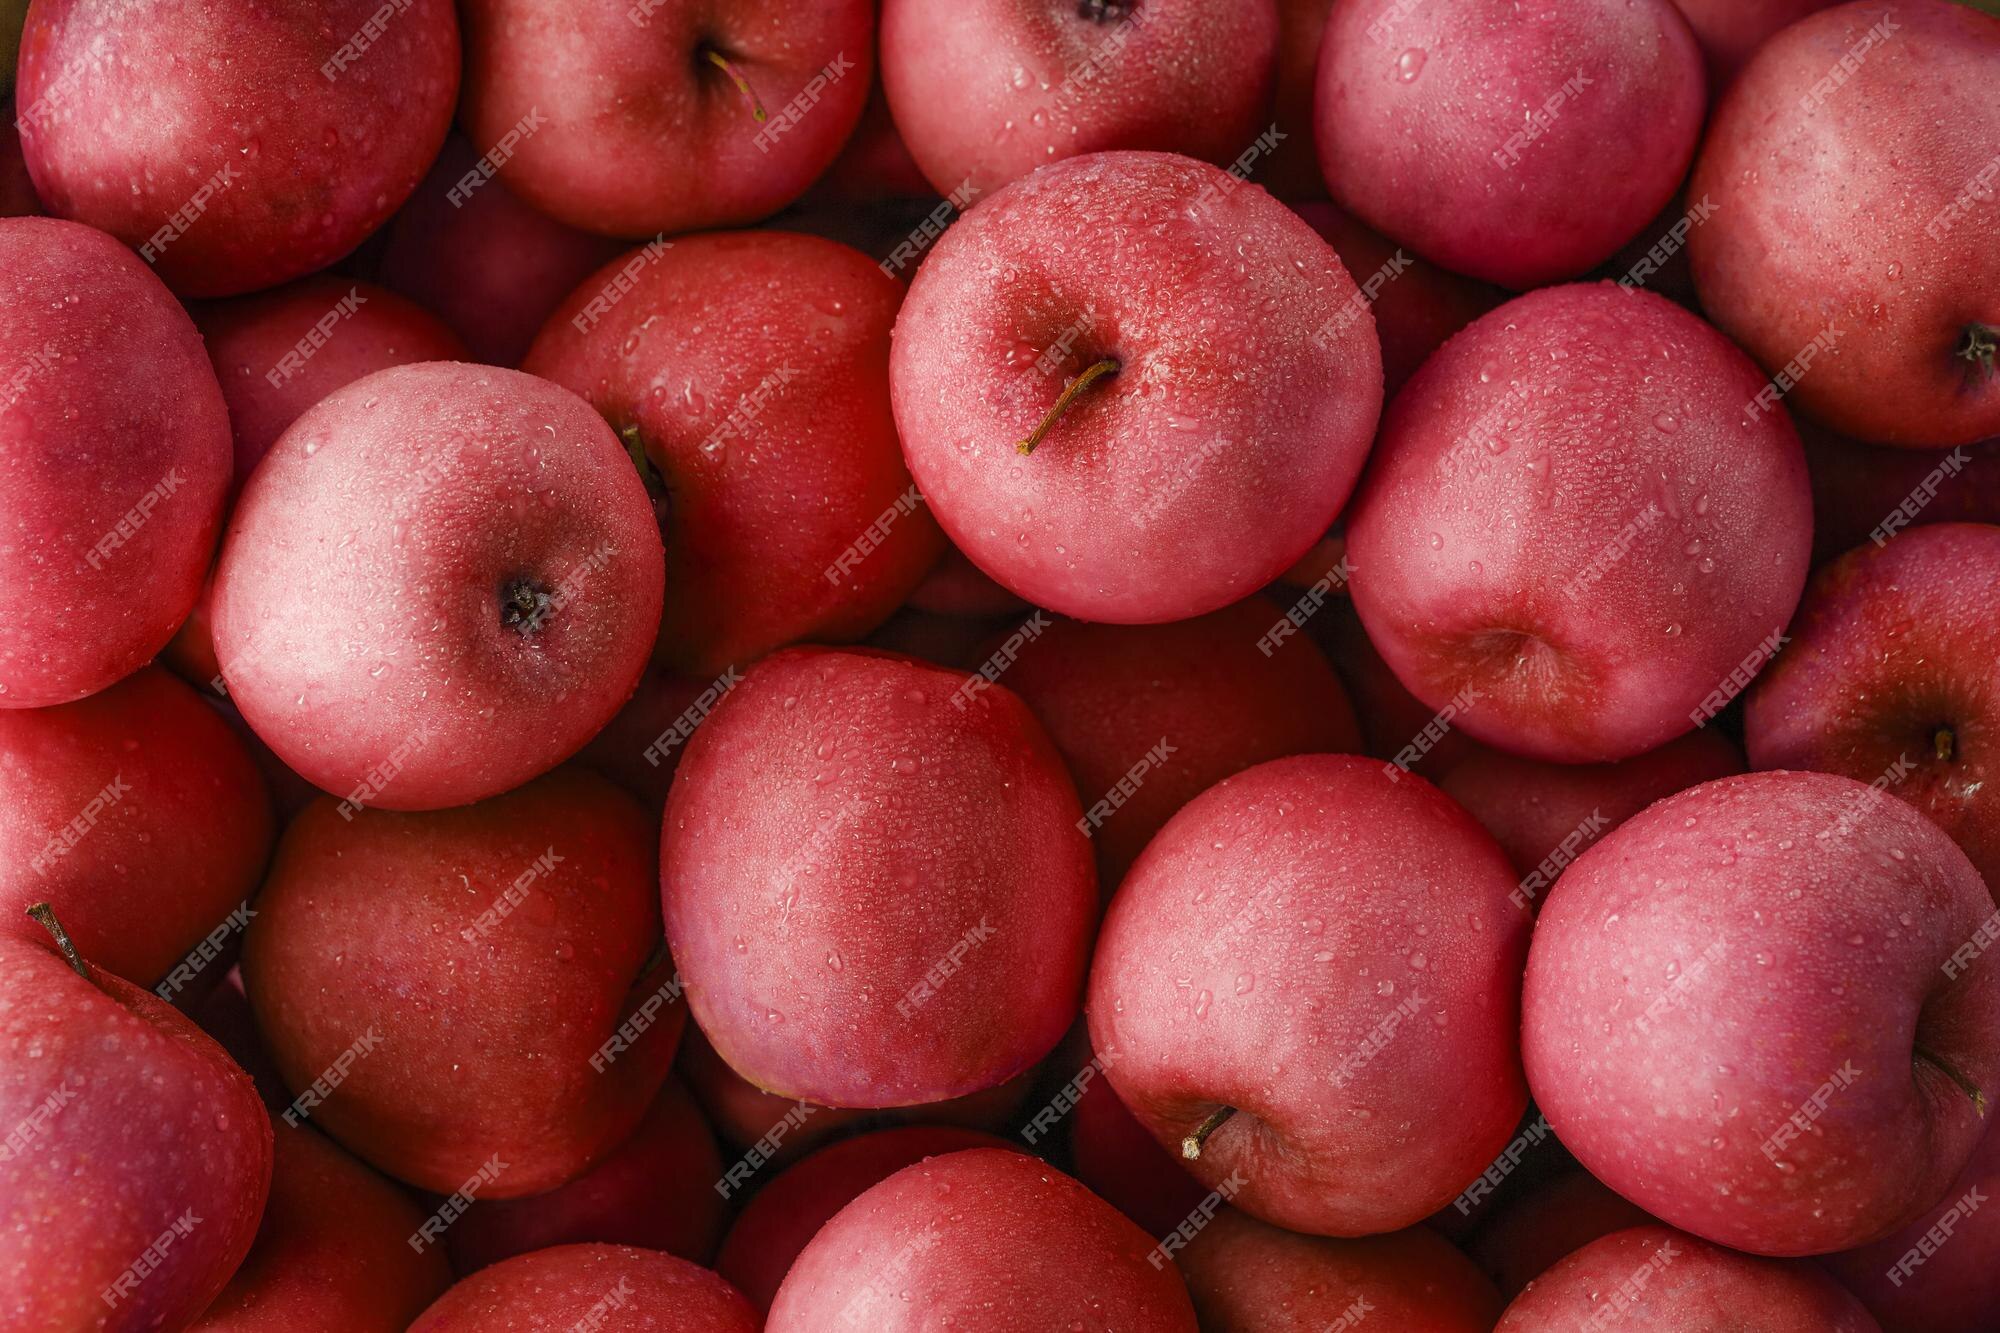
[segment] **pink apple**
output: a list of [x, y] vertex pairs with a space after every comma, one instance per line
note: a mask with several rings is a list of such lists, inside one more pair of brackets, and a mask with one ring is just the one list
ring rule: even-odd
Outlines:
[[903, 462], [889, 402], [890, 335], [903, 290], [859, 252], [816, 237], [766, 231], [689, 236], [615, 260], [584, 282], [555, 312], [523, 364], [525, 369], [570, 389], [589, 401], [645, 463], [666, 544], [668, 577], [677, 594], [667, 601], [655, 658], [676, 671], [707, 679], [802, 638], [836, 642], [863, 637], [904, 601], [942, 550], [942, 540]]
[[1475, 1234], [1468, 1249], [1473, 1260], [1496, 1284], [1504, 1298], [1511, 1299], [1556, 1262], [1602, 1236], [1633, 1227], [1653, 1224], [1657, 1220], [1580, 1169], [1571, 1169], [1512, 1202]]
[[[80, 699], [131, 673], [159, 651], [194, 604], [214, 549], [230, 467], [229, 427], [224, 402], [194, 326], [146, 266], [102, 233], [73, 223], [34, 218], [0, 219], [0, 269], [8, 278], [0, 303], [0, 524], [9, 536], [0, 546], [0, 580], [9, 588], [8, 613], [0, 619], [0, 708], [38, 707]], [[72, 424], [92, 422], [86, 437]]]
[[386, 16], [378, 0], [214, 0], [194, 7], [169, 0], [38, 0], [23, 45], [19, 99], [27, 163], [49, 212], [105, 230], [136, 249], [178, 293], [211, 297], [255, 290], [321, 269], [356, 248], [412, 192], [445, 137], [460, 83], [458, 28], [450, 0], [399, 0]]
[[1811, 509], [1799, 443], [1783, 413], [1748, 412], [1762, 381], [1753, 364], [1710, 327], [1663, 298], [1602, 283], [1534, 291], [1477, 320], [1436, 354], [1395, 400], [1348, 525], [1354, 601], [1371, 639], [1402, 682], [1456, 730], [1527, 757], [1570, 763], [1627, 759], [1696, 727], [1771, 654], [1805, 581]]
[[1380, 413], [1381, 359], [1371, 316], [1338, 257], [1297, 215], [1229, 174], [1172, 154], [1115, 152], [1070, 158], [985, 199], [932, 246], [900, 314], [891, 368], [898, 426], [911, 470], [949, 536], [980, 568], [1024, 599], [1077, 618], [1131, 624], [1185, 619], [1237, 601], [1278, 576], [1323, 535], [1352, 489]]
[[1964, 854], [1918, 812], [1855, 781], [1822, 773], [1774, 772], [1719, 779], [1655, 804], [1600, 841], [1569, 868], [1541, 911], [1526, 972], [1523, 1052], [1535, 1099], [1562, 1142], [1601, 1181], [1669, 1224], [1751, 1253], [1804, 1256], [1879, 1239], [1935, 1205], [1979, 1141], [1985, 1100], [2000, 1086], [2000, 961], [1957, 957], [1992, 916], [1992, 902]]
[[766, 1333], [828, 1333], [843, 1329], [898, 1333], [951, 1326], [981, 1333], [1004, 1328], [1063, 1329], [1082, 1323], [1154, 1333], [1196, 1333], [1195, 1317], [1176, 1267], [1143, 1232], [1071, 1178], [1031, 1157], [1003, 1149], [975, 1149], [936, 1157], [905, 1168], [866, 1191], [825, 1224], [797, 1260], [772, 1304]]
[[1523, 16], [1505, 0], [1426, 5], [1397, 0], [1356, 0], [1335, 7], [1321, 45], [1315, 113], [1319, 159], [1336, 201], [1378, 231], [1443, 267], [1519, 290], [1576, 277], [1608, 258], [1661, 210], [1682, 180], [1697, 145], [1705, 104], [1700, 51], [1671, 0], [1560, 0]]
[[291, 768], [355, 806], [419, 809], [455, 805], [512, 789], [574, 753], [625, 704], [640, 676], [658, 619], [663, 581], [658, 530], [643, 486], [612, 432], [587, 404], [556, 385], [513, 371], [439, 362], [381, 370], [333, 393], [295, 422], [261, 463], [240, 498], [216, 575], [212, 627], [223, 676], [246, 719]]
[[1950, 523], [1910, 530], [1884, 545], [1864, 544], [1816, 573], [1792, 629], [1792, 641], [1751, 691], [1745, 714], [1745, 737], [1751, 760], [1759, 768], [1802, 768], [1838, 773], [1879, 787], [1924, 812], [1959, 844], [1996, 897], [2000, 899], [2000, 763], [1987, 743], [2000, 727], [2000, 619], [1994, 615], [1994, 591], [2000, 587], [2000, 525]]
[[1508, 902], [1515, 876], [1494, 840], [1429, 783], [1372, 760], [1322, 755], [1275, 760], [1224, 780], [1185, 806], [1150, 844], [1114, 899], [1093, 960], [1088, 1008], [1091, 1038], [1119, 1095], [1161, 1143], [1180, 1146], [1194, 1173], [1236, 1206], [1265, 1221], [1318, 1235], [1365, 1235], [1409, 1226], [1451, 1200], [1510, 1140], [1527, 1099], [1516, 1047], [1518, 982], [1529, 931], [1529, 914]]
[[522, 1255], [478, 1272], [453, 1286], [412, 1324], [408, 1333], [578, 1333], [758, 1333], [758, 1318], [743, 1297], [713, 1272], [674, 1256], [634, 1247], [588, 1244], [561, 1246]]
[[666, 929], [696, 1020], [728, 1064], [757, 1087], [796, 1099], [845, 1107], [886, 1107], [940, 1101], [1003, 1083], [1044, 1056], [1075, 1018], [1098, 899], [1075, 791], [1043, 729], [1011, 691], [957, 673], [877, 652], [800, 649], [773, 654], [751, 669], [689, 742], [665, 816], [661, 877]]
[[921, 0], [885, 0], [882, 12], [882, 78], [897, 127], [925, 176], [941, 195], [964, 189], [985, 195], [1053, 161], [1110, 150], [1151, 150], [1184, 154], [1222, 164], [1271, 152], [1264, 142], [1276, 77], [1279, 23], [1274, 0], [1239, 0], [1226, 7], [1192, 0], [1087, 0], [1051, 5], [1022, 5], [1010, 0], [964, 0], [944, 6]]
[[1718, 107], [1688, 191], [1715, 203], [1716, 215], [1689, 235], [1695, 278], [1705, 311], [1788, 390], [1791, 407], [1856, 439], [1906, 447], [1957, 446], [2000, 434], [2000, 212], [1991, 202], [2000, 107], [1989, 93], [2000, 61], [2000, 19], [1945, 0], [1915, 0], [1892, 7], [1859, 0], [1806, 17], [1763, 44]]
[[471, 0], [464, 7], [467, 69], [462, 121], [470, 138], [499, 169], [499, 178], [528, 203], [564, 223], [609, 235], [637, 236], [747, 223], [772, 214], [799, 196], [831, 163], [858, 121], [871, 79], [873, 11], [869, 0], [832, 0], [779, 7], [688, 0]]

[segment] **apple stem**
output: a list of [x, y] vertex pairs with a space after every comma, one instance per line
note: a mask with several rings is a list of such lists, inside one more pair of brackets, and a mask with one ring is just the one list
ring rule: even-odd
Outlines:
[[1933, 749], [1935, 756], [1939, 761], [1946, 762], [1953, 760], [1955, 753], [1955, 735], [1951, 727], [1939, 727], [1933, 736]]
[[1986, 1100], [1981, 1090], [1956, 1068], [1920, 1046], [1913, 1051], [1916, 1057], [1929, 1063], [1939, 1069], [1971, 1099], [1977, 1114], [1983, 1118], [1986, 1111]]
[[1217, 1129], [1236, 1113], [1236, 1108], [1224, 1105], [1211, 1114], [1190, 1133], [1183, 1138], [1181, 1146], [1183, 1159], [1199, 1161], [1205, 1143]]
[[664, 474], [652, 461], [646, 451], [640, 427], [635, 422], [617, 428], [617, 433], [624, 445], [629, 458], [642, 481], [649, 495], [656, 500], [663, 499], [667, 493]]
[[1030, 435], [1016, 444], [1017, 451], [1023, 455], [1031, 454], [1081, 393], [1102, 376], [1116, 373], [1120, 368], [1118, 361], [1106, 358], [1097, 362], [1086, 369], [1064, 390], [1048, 413]]
[[1974, 322], [1965, 327], [1962, 341], [1955, 354], [1991, 376], [1996, 372], [1996, 359], [2000, 357], [2000, 327]]
[[27, 907], [25, 914], [38, 922], [52, 935], [62, 955], [72, 969], [87, 982], [93, 980], [92, 973], [77, 951], [71, 939], [46, 901]]
[[716, 51], [705, 47], [701, 53], [704, 59], [724, 72], [750, 105], [755, 121], [761, 124], [767, 121], [767, 113], [745, 76], [726, 58]]

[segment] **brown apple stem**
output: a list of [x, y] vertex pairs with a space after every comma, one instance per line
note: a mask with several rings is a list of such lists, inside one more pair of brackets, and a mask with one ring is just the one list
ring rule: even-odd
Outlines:
[[1986, 1111], [1986, 1100], [1981, 1090], [1957, 1069], [1934, 1054], [1918, 1046], [1913, 1052], [1916, 1058], [1927, 1062], [1939, 1069], [1971, 1099], [1977, 1114], [1983, 1117]]
[[2000, 365], [2000, 327], [1974, 322], [1965, 327], [1963, 339], [1954, 353], [1990, 376], [1996, 372], [1996, 365]]
[[64, 958], [75, 972], [86, 981], [94, 980], [87, 964], [82, 960], [71, 939], [47, 902], [41, 902], [28, 907], [25, 914], [33, 918], [51, 934]]
[[1030, 435], [1016, 444], [1017, 451], [1023, 455], [1031, 454], [1042, 441], [1079, 395], [1098, 379], [1108, 374], [1114, 374], [1120, 369], [1119, 362], [1109, 359], [1103, 359], [1088, 367], [1064, 390], [1048, 413]]
[[664, 474], [652, 461], [646, 451], [640, 426], [634, 422], [616, 428], [616, 432], [624, 445], [629, 458], [642, 481], [649, 495], [656, 500], [664, 498], [667, 493]]
[[1933, 736], [1933, 749], [1935, 756], [1939, 761], [1948, 762], [1952, 761], [1955, 755], [1955, 734], [1950, 727], [1939, 727]]
[[746, 78], [729, 60], [713, 49], [704, 48], [701, 53], [704, 59], [724, 72], [750, 105], [755, 121], [761, 124], [767, 121], [767, 114], [760, 101]]
[[1236, 1108], [1224, 1105], [1211, 1114], [1181, 1141], [1182, 1157], [1188, 1160], [1199, 1160], [1205, 1143], [1217, 1129], [1236, 1113]]

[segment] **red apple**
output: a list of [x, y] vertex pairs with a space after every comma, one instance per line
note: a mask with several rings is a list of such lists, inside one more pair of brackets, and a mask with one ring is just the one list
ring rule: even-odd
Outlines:
[[[0, 112], [5, 116], [0, 121], [0, 217], [41, 215], [43, 211], [23, 156], [16, 120], [16, 108], [11, 100], [0, 96]], [[11, 74], [14, 62], [0, 54], [0, 71]], [[19, 0], [0, 0], [0, 13], [4, 13], [9, 3], [19, 3]], [[0, 33], [4, 33], [7, 25], [0, 20]]]
[[1653, 805], [1599, 842], [1567, 870], [1537, 921], [1524, 992], [1523, 1053], [1535, 1099], [1562, 1142], [1602, 1182], [1669, 1224], [1750, 1253], [1792, 1256], [1849, 1248], [1901, 1227], [1936, 1203], [1979, 1141], [1985, 1097], [2000, 1087], [2000, 961], [1954, 961], [1993, 911], [1979, 876], [1948, 838], [1914, 810], [1848, 778], [1778, 771], [1717, 780]]
[[742, 224], [769, 215], [795, 199], [831, 164], [859, 118], [871, 79], [873, 10], [869, 0], [833, 0], [778, 7], [688, 0], [471, 0], [464, 7], [467, 72], [462, 122], [474, 144], [485, 149], [507, 185], [531, 205], [570, 225], [613, 235], [635, 236]]
[[1256, 1218], [1317, 1235], [1363, 1235], [1409, 1226], [1449, 1201], [1507, 1145], [1527, 1100], [1516, 1047], [1518, 985], [1530, 917], [1507, 900], [1515, 877], [1494, 840], [1430, 784], [1372, 760], [1322, 755], [1275, 760], [1224, 780], [1186, 805], [1149, 845], [1111, 905], [1093, 963], [1088, 1006], [1091, 1038], [1119, 1095], [1161, 1143], [1180, 1146], [1195, 1175]]
[[588, 1244], [561, 1246], [513, 1258], [468, 1277], [449, 1290], [410, 1326], [410, 1333], [582, 1333], [759, 1333], [756, 1314], [742, 1296], [715, 1274], [688, 1261], [654, 1251], [622, 1246]]
[[1561, 1259], [1601, 1237], [1627, 1228], [1655, 1224], [1656, 1219], [1609, 1189], [1584, 1170], [1574, 1168], [1509, 1204], [1473, 1237], [1469, 1247], [1471, 1257], [1509, 1301]]
[[583, 396], [646, 461], [676, 595], [667, 601], [654, 658], [674, 670], [705, 679], [800, 639], [835, 641], [860, 638], [902, 603], [943, 549], [935, 522], [924, 509], [898, 448], [889, 390], [890, 332], [903, 289], [855, 250], [813, 237], [768, 231], [690, 236], [613, 261], [557, 308], [523, 366]]
[[1791, 406], [1856, 439], [1908, 447], [1957, 446], [2000, 434], [2000, 209], [1992, 205], [2000, 106], [1990, 94], [2000, 56], [2000, 19], [1945, 0], [1915, 0], [1892, 7], [1859, 0], [1806, 17], [1763, 44], [1718, 107], [1688, 193], [1714, 199], [1716, 215], [1689, 236], [1696, 283], [1706, 313], [1777, 378], [1770, 397], [1789, 390]]
[[724, 1168], [713, 1133], [684, 1086], [670, 1078], [634, 1133], [586, 1173], [548, 1193], [519, 1198], [475, 1201], [447, 1234], [450, 1253], [458, 1271], [468, 1273], [520, 1254], [564, 1244], [603, 1242], [663, 1251], [703, 1264], [713, 1255], [724, 1226], [724, 1200], [715, 1188]]
[[549, 1192], [600, 1162], [635, 1131], [666, 1075], [685, 1010], [656, 1000], [667, 969], [648, 964], [659, 940], [648, 823], [638, 804], [595, 775], [566, 770], [472, 807], [418, 814], [365, 810], [348, 819], [330, 797], [314, 802], [286, 831], [245, 943], [242, 970], [257, 1020], [295, 1098], [289, 1118], [309, 1118], [368, 1162], [407, 1182], [447, 1195], [494, 1162], [478, 1193], [491, 1199]]
[[[1174, 1230], [1199, 1209], [1211, 1190], [1184, 1169], [1178, 1154], [1170, 1154], [1124, 1104], [1102, 1072], [1105, 1061], [1099, 1056], [1089, 1063], [1094, 1075], [1085, 1081], [1080, 1070], [1070, 1086], [1081, 1080], [1081, 1095], [1076, 1095], [1070, 1123], [1070, 1158], [1077, 1178], [1149, 1233], [1160, 1237]], [[1060, 1099], [1051, 1102], [1051, 1112], [1058, 1115], [1063, 1108]]]
[[1757, 768], [1801, 768], [1837, 773], [1872, 784], [1920, 809], [1959, 844], [1996, 897], [2000, 897], [2000, 763], [1987, 745], [2000, 729], [2000, 618], [1994, 614], [1996, 588], [2000, 590], [2000, 525], [1950, 523], [1911, 530], [1885, 545], [1865, 544], [1816, 572], [1792, 629], [1793, 641], [1752, 689], [1745, 711], [1745, 735], [1750, 758]]
[[96, 226], [135, 248], [178, 293], [210, 297], [257, 290], [321, 269], [354, 249], [412, 192], [444, 139], [459, 87], [459, 32], [450, 0], [397, 0], [386, 14], [379, 0], [213, 0], [197, 6], [170, 0], [38, 0], [23, 44], [19, 98], [25, 155], [39, 194], [53, 214]]
[[1273, 0], [1238, 0], [1226, 7], [1190, 0], [1079, 0], [1075, 3], [1022, 5], [1012, 0], [964, 0], [944, 6], [921, 0], [884, 0], [882, 12], [882, 79], [897, 126], [916, 161], [938, 193], [948, 194], [966, 185], [984, 195], [1054, 161], [1109, 150], [1151, 150], [1184, 154], [1222, 164], [1271, 151], [1262, 145], [1275, 84], [1280, 21]]
[[1002, 1083], [1044, 1056], [1075, 1017], [1098, 900], [1075, 792], [1051, 743], [1016, 695], [988, 682], [885, 653], [797, 649], [764, 658], [722, 702], [687, 747], [665, 816], [661, 877], [666, 929], [697, 1022], [729, 1065], [759, 1088], [797, 1099], [847, 1107], [887, 1107], [945, 1100]]
[[1536, 291], [1483, 316], [1435, 354], [1394, 402], [1348, 526], [1353, 598], [1370, 637], [1403, 683], [1458, 731], [1527, 757], [1573, 763], [1620, 760], [1664, 744], [1721, 707], [1716, 695], [1769, 657], [1805, 582], [1811, 509], [1800, 446], [1784, 414], [1744, 415], [1762, 380], [1749, 360], [1698, 318], [1653, 294], [1600, 283]]
[[790, 1267], [826, 1222], [867, 1189], [904, 1168], [934, 1156], [977, 1148], [1013, 1149], [1003, 1140], [970, 1129], [927, 1125], [884, 1130], [843, 1141], [819, 1150], [774, 1178], [749, 1203], [730, 1230], [715, 1263], [718, 1272], [740, 1290], [762, 1314], [767, 1312]]
[[516, 787], [573, 754], [625, 704], [641, 674], [659, 615], [663, 582], [658, 531], [644, 488], [612, 432], [586, 403], [553, 384], [513, 371], [441, 362], [385, 369], [338, 390], [295, 422], [261, 463], [240, 497], [215, 577], [213, 638], [232, 697], [252, 726], [291, 768], [355, 806], [420, 809], [461, 804]]
[[0, 933], [0, 1148], [0, 1194], [8, 1223], [0, 1232], [0, 1326], [18, 1330], [103, 1329], [122, 1333], [186, 1327], [223, 1288], [251, 1248], [272, 1176], [272, 1131], [250, 1080], [196, 1026], [156, 997], [80, 959], [57, 928], [62, 953], [15, 930], [10, 922]]
[[231, 1060], [250, 1076], [266, 1108], [274, 1113], [283, 1111], [293, 1101], [274, 1060], [259, 1033], [243, 985], [239, 966], [232, 966], [208, 994], [183, 1007], [188, 1016], [227, 1053]]
[[277, 1125], [270, 1199], [251, 1251], [226, 1288], [191, 1327], [192, 1333], [286, 1333], [309, 1328], [339, 1329], [341, 1333], [399, 1333], [451, 1284], [450, 1269], [437, 1251], [414, 1251], [407, 1242], [424, 1220], [411, 1198], [309, 1128]]
[[649, 665], [631, 699], [579, 753], [578, 762], [612, 779], [656, 812], [663, 811], [681, 754], [694, 731], [742, 676], [732, 667], [711, 682], [682, 676]]
[[1754, 52], [1775, 34], [1796, 21], [1831, 5], [1836, 0], [1674, 0], [1702, 51], [1706, 63], [1710, 96], [1718, 99]]
[[193, 606], [215, 546], [229, 473], [229, 429], [225, 404], [193, 323], [145, 266], [102, 233], [72, 223], [36, 218], [0, 219], [0, 273], [7, 274], [0, 305], [0, 471], [0, 582], [8, 586], [8, 613], [0, 619], [0, 708], [38, 707], [80, 699], [128, 675], [158, 652]]
[[983, 620], [1022, 614], [1030, 610], [1027, 603], [996, 583], [955, 547], [947, 545], [946, 550], [921, 583], [912, 591], [907, 606], [917, 611], [940, 616]]
[[891, 368], [898, 426], [911, 470], [952, 541], [989, 575], [1026, 600], [1083, 619], [1135, 624], [1184, 619], [1237, 601], [1278, 576], [1324, 534], [1355, 482], [1380, 412], [1381, 361], [1372, 319], [1340, 260], [1296, 214], [1231, 175], [1171, 154], [1117, 152], [1070, 158], [985, 199], [932, 246], [900, 314]]
[[1876, 447], [1847, 439], [1807, 423], [1800, 423], [1814, 502], [1814, 568], [1865, 542], [1886, 541], [1914, 526], [1948, 522], [2000, 523], [2000, 438], [1943, 452]]
[[1521, 290], [1579, 276], [1609, 257], [1660, 211], [1683, 179], [1698, 141], [1705, 104], [1700, 51], [1671, 0], [1559, 0], [1523, 16], [1503, 0], [1427, 5], [1401, 0], [1356, 0], [1335, 7], [1321, 45], [1315, 113], [1319, 158], [1336, 201], [1370, 226], [1445, 268]]
[[[8, 930], [38, 930], [22, 914], [36, 902], [49, 902], [93, 965], [175, 999], [217, 960], [224, 945], [254, 914], [248, 903], [260, 884], [274, 834], [270, 800], [257, 766], [225, 722], [171, 674], [150, 666], [86, 700], [47, 708], [0, 710], [0, 898], [0, 919]], [[228, 970], [223, 961], [208, 979], [212, 983]]]
[[1306, 623], [1316, 641], [1320, 643], [1348, 690], [1366, 741], [1366, 754], [1410, 764], [1410, 770], [1435, 781], [1479, 748], [1467, 736], [1447, 723], [1439, 724], [1433, 709], [1412, 695], [1383, 660], [1368, 637], [1350, 598], [1339, 596]]
[[1258, 161], [1251, 175], [1278, 197], [1289, 200], [1318, 200], [1327, 197], [1327, 183], [1319, 165], [1315, 139], [1314, 103], [1317, 91], [1317, 64], [1325, 30], [1334, 0], [1277, 0], [1279, 35], [1274, 124], [1286, 136], [1273, 153], [1267, 169]]
[[1729, 1333], [1753, 1329], [1760, 1333], [1880, 1333], [1877, 1325], [1855, 1299], [1810, 1265], [1751, 1258], [1661, 1226], [1641, 1226], [1611, 1234], [1570, 1255], [1527, 1287], [1507, 1309], [1495, 1333], [1566, 1333], [1570, 1330], [1615, 1327], [1688, 1333]]
[[877, 76], [871, 86], [857, 126], [836, 159], [806, 197], [810, 203], [831, 202], [845, 209], [865, 208], [885, 199], [932, 199], [932, 188], [915, 162], [894, 123], [880, 78], [878, 49]]
[[937, 1157], [906, 1168], [867, 1190], [824, 1225], [790, 1270], [771, 1307], [766, 1333], [827, 1333], [841, 1329], [904, 1333], [948, 1326], [967, 1330], [1100, 1328], [1166, 1333], [1196, 1333], [1195, 1317], [1176, 1267], [1143, 1232], [1075, 1181], [1032, 1157], [1004, 1149], [975, 1149]]

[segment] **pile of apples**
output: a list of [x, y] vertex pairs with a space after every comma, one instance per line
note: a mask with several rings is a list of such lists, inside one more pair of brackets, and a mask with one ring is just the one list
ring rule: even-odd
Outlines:
[[0, 871], [0, 1330], [701, 1333], [1997, 1332], [2000, 1318], [2000, 370], [2000, 15], [1990, 0], [0, 0]]

